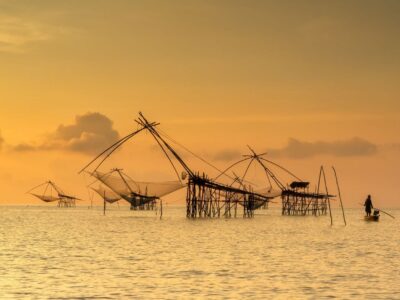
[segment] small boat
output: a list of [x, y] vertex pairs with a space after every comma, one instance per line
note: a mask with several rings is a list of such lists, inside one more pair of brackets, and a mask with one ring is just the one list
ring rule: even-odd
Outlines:
[[372, 215], [368, 216], [365, 216], [364, 219], [366, 221], [379, 221], [379, 217], [381, 216], [378, 215]]
[[380, 216], [379, 211], [380, 210], [374, 209], [373, 215], [367, 216], [364, 217], [364, 220], [367, 221], [375, 221], [375, 222], [379, 221]]

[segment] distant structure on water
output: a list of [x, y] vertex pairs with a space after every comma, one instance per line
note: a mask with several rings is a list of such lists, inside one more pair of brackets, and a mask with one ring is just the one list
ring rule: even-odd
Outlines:
[[[282, 215], [304, 215], [311, 214], [315, 216], [320, 215], [326, 215], [329, 205], [329, 199], [335, 196], [329, 195], [326, 183], [325, 173], [321, 166], [318, 182], [318, 186], [314, 192], [309, 192], [309, 183], [302, 180], [287, 169], [276, 163], [265, 158], [266, 153], [258, 154], [249, 146], [248, 147], [251, 153], [247, 155], [244, 155], [244, 158], [234, 163], [222, 172], [217, 178], [239, 164], [247, 162], [248, 163], [242, 178], [236, 176], [235, 182], [244, 187], [243, 183], [250, 167], [254, 162], [259, 164], [264, 171], [268, 182], [268, 187], [257, 191], [262, 194], [273, 198], [281, 196], [282, 202]], [[294, 180], [289, 184], [284, 184], [272, 170], [272, 166], [282, 171], [290, 176]], [[325, 186], [325, 193], [320, 192], [321, 188], [320, 187], [322, 178], [324, 180]]]
[[49, 180], [31, 189], [31, 190], [27, 192], [46, 203], [53, 202], [58, 202], [57, 207], [76, 207], [76, 200], [82, 200], [78, 198], [67, 194], [59, 187], [53, 182]]
[[[330, 199], [335, 196], [329, 194], [326, 182], [325, 173], [322, 167], [319, 174], [318, 186], [314, 192], [309, 192], [309, 182], [305, 182], [283, 167], [262, 157], [266, 154], [258, 154], [249, 147], [251, 154], [222, 171], [213, 165], [186, 148], [157, 128], [159, 123], [148, 121], [140, 112], [138, 117], [135, 121], [139, 125], [139, 129], [127, 135], [106, 149], [85, 166], [80, 172], [85, 171], [96, 162], [98, 163], [90, 173], [115, 193], [130, 203], [132, 209], [137, 209], [155, 201], [166, 195], [186, 186], [186, 218], [193, 218], [236, 217], [241, 206], [243, 217], [253, 217], [255, 210], [268, 207], [268, 203], [277, 196], [282, 198], [282, 215], [326, 215], [329, 209], [330, 213]], [[141, 182], [131, 179], [119, 169], [114, 169], [108, 173], [97, 171], [105, 160], [126, 142], [142, 131], [147, 131], [154, 139], [168, 160], [176, 174], [178, 181], [160, 182]], [[218, 177], [212, 178], [203, 172], [202, 173], [193, 171], [172, 146], [172, 143], [178, 146], [219, 172]], [[259, 190], [254, 188], [254, 185], [246, 181], [245, 177], [250, 166], [253, 162], [257, 162], [263, 169], [269, 183], [269, 187]], [[268, 164], [275, 166], [284, 171], [295, 179], [289, 184], [283, 184], [272, 171]], [[227, 171], [245, 161], [249, 162], [245, 172], [241, 177], [237, 176], [233, 177], [227, 175]], [[217, 181], [222, 175], [232, 180], [232, 184], [225, 184]], [[323, 178], [325, 188], [324, 192], [320, 192], [320, 186]], [[182, 169], [180, 177], [177, 169], [178, 165]]]
[[[238, 212], [238, 206], [243, 207], [243, 217], [253, 217], [255, 209], [262, 207], [273, 198], [269, 196], [258, 193], [253, 190], [251, 186], [243, 187], [237, 187], [220, 183], [212, 179], [203, 173], [194, 172], [181, 157], [169, 142], [176, 142], [156, 129], [159, 124], [155, 122], [150, 122], [140, 113], [136, 122], [140, 125], [139, 129], [124, 137], [101, 153], [80, 171], [87, 170], [88, 167], [101, 158], [100, 162], [90, 173], [118, 194], [135, 206], [159, 198], [180, 188], [187, 186], [186, 201], [186, 214], [188, 218], [193, 218], [204, 217], [208, 218], [219, 217], [228, 217], [237, 216]], [[135, 181], [130, 184], [119, 170], [121, 182], [125, 182], [124, 191], [120, 191], [101, 174], [97, 170], [101, 165], [110, 155], [127, 141], [140, 132], [147, 130], [149, 132], [163, 152], [173, 168], [178, 178], [178, 182], [160, 183], [151, 183], [141, 184]], [[179, 175], [176, 164], [179, 164], [183, 170], [184, 177]], [[162, 188], [166, 191], [162, 193], [157, 192]], [[183, 182], [187, 176], [187, 183]]]

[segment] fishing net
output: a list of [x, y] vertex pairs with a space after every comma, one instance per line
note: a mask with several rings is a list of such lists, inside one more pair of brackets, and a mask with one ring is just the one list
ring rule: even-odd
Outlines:
[[111, 203], [113, 203], [121, 199], [121, 197], [114, 192], [108, 188], [106, 188], [102, 185], [99, 185], [97, 188], [93, 187], [90, 188], [103, 198], [106, 202]]
[[264, 189], [255, 190], [255, 193], [262, 194], [260, 195], [266, 196], [272, 198], [280, 197], [282, 195], [282, 191], [280, 190], [276, 190], [268, 188], [264, 188]]
[[61, 188], [57, 186], [54, 182], [50, 181], [41, 184], [33, 188], [29, 191], [27, 192], [45, 202], [51, 202], [65, 200], [81, 200], [77, 198], [76, 197], [65, 194]]
[[33, 193], [29, 193], [32, 195], [36, 197], [45, 202], [52, 202], [60, 200], [60, 198], [55, 196], [47, 195], [40, 195]]
[[45, 202], [51, 202], [58, 201], [61, 199], [60, 195], [63, 191], [52, 182], [51, 181], [47, 181], [47, 182], [41, 184], [33, 188], [29, 191], [27, 192]]
[[129, 196], [133, 193], [144, 196], [151, 197], [155, 197], [159, 198], [185, 187], [185, 184], [183, 184], [179, 181], [151, 182], [145, 182], [135, 181], [120, 171], [115, 171], [108, 173], [103, 173], [96, 170], [92, 175], [100, 181], [117, 194], [124, 198]]

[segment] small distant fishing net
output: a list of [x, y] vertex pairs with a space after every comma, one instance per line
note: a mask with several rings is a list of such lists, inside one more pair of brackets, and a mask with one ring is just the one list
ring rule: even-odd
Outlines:
[[47, 181], [47, 182], [41, 184], [35, 187], [28, 192], [32, 195], [45, 202], [51, 202], [58, 201], [61, 199], [60, 195], [62, 195], [63, 191], [52, 182], [51, 181]]

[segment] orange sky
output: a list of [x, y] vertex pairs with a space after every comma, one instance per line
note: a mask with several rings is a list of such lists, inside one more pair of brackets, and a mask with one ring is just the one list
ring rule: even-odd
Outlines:
[[[382, 207], [400, 207], [398, 192], [400, 141], [398, 134], [400, 127], [399, 76], [400, 58], [400, 3], [396, 1], [126, 1], [0, 1], [0, 184], [2, 204], [38, 203], [23, 193], [31, 187], [50, 178], [66, 189], [84, 197], [86, 193], [84, 180], [76, 174], [79, 169], [118, 134], [123, 135], [136, 128], [134, 121], [138, 111], [142, 111], [151, 119], [161, 122], [163, 129], [176, 139], [222, 168], [246, 152], [246, 143], [261, 151], [268, 150], [272, 159], [283, 164], [303, 178], [315, 181], [320, 164], [337, 166], [346, 203], [353, 206], [362, 201], [369, 192]], [[165, 161], [155, 164], [144, 137], [137, 147], [131, 145], [114, 160], [130, 174], [145, 178], [166, 178], [173, 174]], [[188, 158], [197, 169], [202, 167]], [[147, 157], [136, 161], [132, 156]]]

